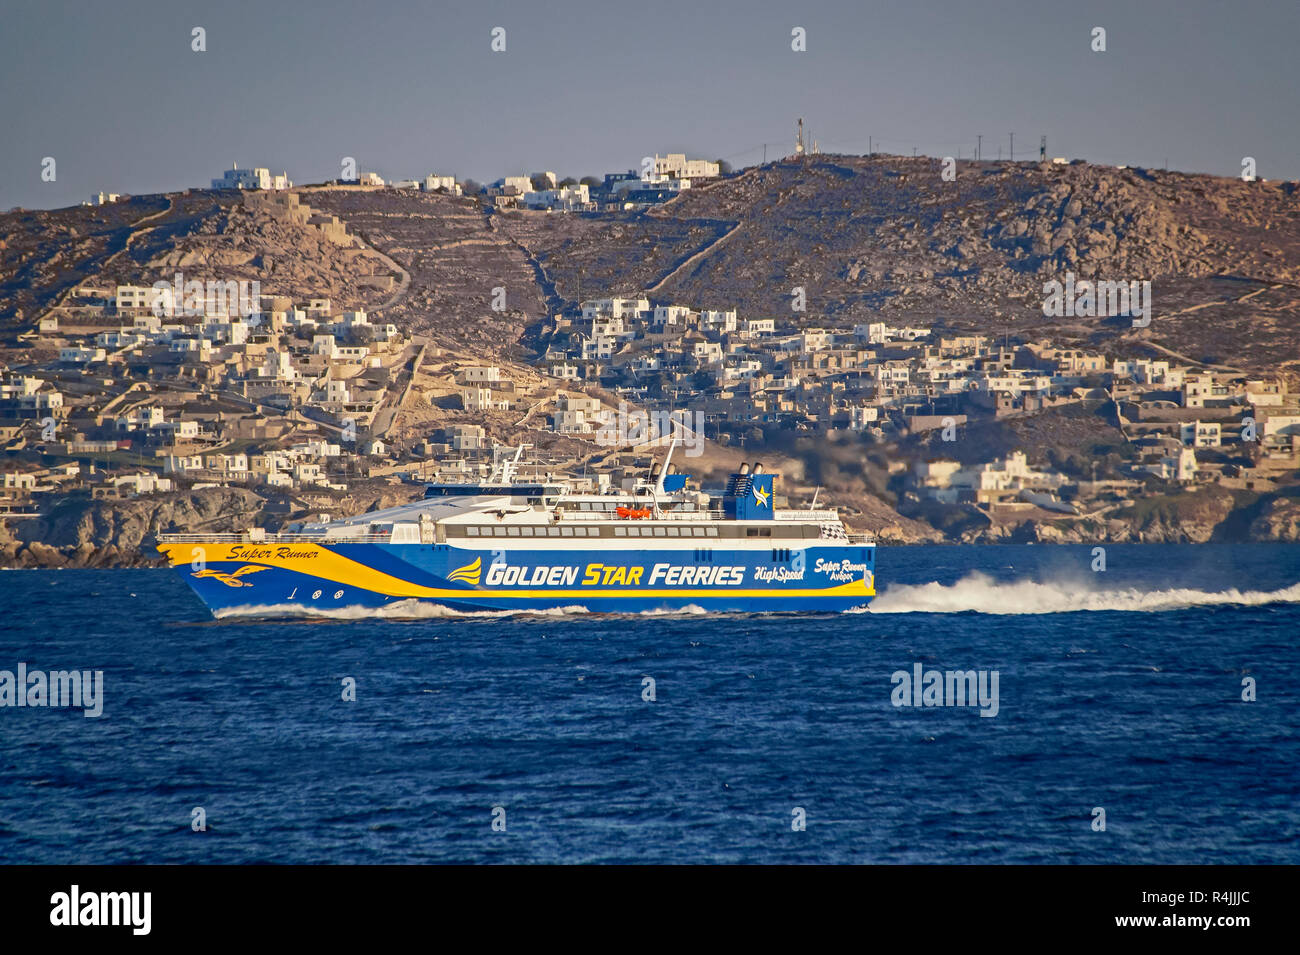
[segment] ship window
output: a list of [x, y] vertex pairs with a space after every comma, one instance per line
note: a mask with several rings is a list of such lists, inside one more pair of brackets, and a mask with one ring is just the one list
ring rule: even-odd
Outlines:
[[529, 527], [524, 527], [520, 529], [522, 536], [533, 536], [533, 528]]
[[510, 527], [506, 530], [509, 536], [519, 536], [521, 530], [517, 527]]
[[569, 527], [561, 528], [561, 535], [566, 537], [573, 536], [573, 529]]
[[679, 529], [675, 527], [667, 528], [667, 536], [672, 536], [674, 537], [679, 536]]
[[661, 527], [655, 527], [654, 530], [654, 535], [660, 537], [665, 536], [665, 528]]
[[469, 526], [465, 528], [467, 536], [478, 536], [479, 532], [479, 528], [476, 526]]
[[705, 528], [700, 527], [696, 527], [692, 529], [694, 536], [699, 537], [705, 536]]
[[560, 529], [557, 527], [548, 527], [547, 532], [548, 536], [555, 537], [560, 536]]
[[626, 536], [627, 529], [623, 527], [614, 527], [614, 536]]
[[592, 508], [590, 502], [582, 501], [584, 502], [580, 502], [580, 510], [584, 511], [588, 511]]
[[715, 527], [708, 527], [707, 530], [707, 536], [712, 537], [718, 537], [718, 529]]

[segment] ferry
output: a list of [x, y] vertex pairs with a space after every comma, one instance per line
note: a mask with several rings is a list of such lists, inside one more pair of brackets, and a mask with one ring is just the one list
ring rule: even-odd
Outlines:
[[774, 474], [744, 463], [717, 494], [690, 488], [690, 475], [672, 472], [672, 444], [660, 468], [622, 488], [579, 488], [564, 480], [517, 481], [520, 452], [498, 463], [483, 483], [430, 483], [420, 501], [343, 519], [298, 525], [283, 534], [256, 529], [240, 534], [162, 534], [156, 545], [216, 617], [243, 611], [261, 615], [299, 615], [358, 607], [402, 612], [411, 601], [463, 612], [569, 610], [595, 612], [700, 611], [726, 613], [841, 612], [865, 608], [874, 595], [875, 540], [849, 531], [834, 509], [778, 509]]

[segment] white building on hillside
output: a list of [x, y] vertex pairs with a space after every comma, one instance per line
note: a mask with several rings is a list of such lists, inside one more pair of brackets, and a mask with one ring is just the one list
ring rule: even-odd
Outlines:
[[120, 285], [116, 287], [115, 308], [120, 313], [138, 309], [146, 309], [156, 315], [171, 315], [174, 311], [174, 291], [171, 285], [161, 284], [157, 286], [144, 286]]
[[700, 179], [716, 177], [720, 174], [720, 163], [697, 159], [689, 160], [683, 152], [655, 157], [654, 171], [657, 176], [668, 176], [679, 179]]
[[440, 189], [457, 196], [462, 195], [462, 190], [454, 176], [438, 176], [430, 173], [423, 181], [423, 189], [427, 192], [433, 192]]
[[225, 171], [222, 178], [212, 180], [212, 189], [241, 189], [284, 190], [292, 188], [292, 182], [287, 179], [287, 174], [272, 175], [266, 167], [240, 170], [236, 163], [232, 169]]
[[1180, 427], [1180, 435], [1182, 443], [1188, 447], [1199, 448], [1213, 448], [1221, 446], [1221, 424], [1217, 422], [1204, 422], [1198, 420], [1191, 422], [1183, 422]]

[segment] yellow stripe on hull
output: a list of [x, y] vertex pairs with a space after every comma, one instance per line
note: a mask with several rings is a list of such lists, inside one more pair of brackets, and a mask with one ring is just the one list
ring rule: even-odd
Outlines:
[[688, 588], [636, 589], [517, 589], [470, 587], [459, 589], [425, 587], [379, 571], [316, 544], [239, 543], [227, 544], [170, 542], [158, 544], [157, 549], [165, 554], [174, 568], [202, 559], [206, 563], [240, 562], [286, 570], [393, 597], [462, 600], [477, 595], [544, 599], [621, 598], [728, 598], [871, 597], [875, 596], [874, 583], [858, 580], [825, 588], [758, 588], [704, 589]]

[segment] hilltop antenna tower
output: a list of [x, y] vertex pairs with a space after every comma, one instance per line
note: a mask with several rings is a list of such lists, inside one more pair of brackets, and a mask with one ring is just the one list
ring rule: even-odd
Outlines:
[[1046, 162], [1046, 153], [1047, 139], [1046, 135], [1042, 135], [1040, 141], [1040, 162]]
[[801, 116], [797, 122], [797, 128], [796, 149], [795, 153], [796, 157], [802, 158], [805, 153], [803, 130], [803, 120]]

